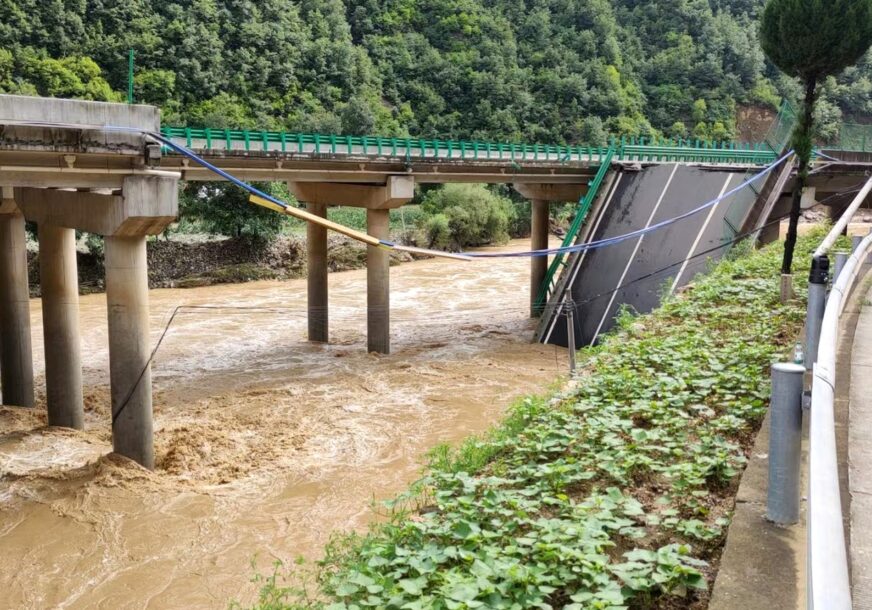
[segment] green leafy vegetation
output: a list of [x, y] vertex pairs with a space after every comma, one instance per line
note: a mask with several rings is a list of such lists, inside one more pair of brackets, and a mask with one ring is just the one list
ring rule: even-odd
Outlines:
[[[735, 134], [737, 104], [777, 104], [781, 95], [798, 101], [802, 94], [797, 83], [767, 64], [759, 45], [758, 20], [765, 0], [609, 0], [586, 2], [558, 0], [435, 0], [423, 3], [406, 0], [133, 0], [122, 3], [99, 0], [10, 0], [0, 3], [0, 91], [120, 101], [127, 88], [127, 49], [136, 51], [135, 99], [162, 106], [165, 122], [202, 126], [424, 136], [601, 144], [606, 136], [690, 133], [711, 137]], [[823, 97], [834, 111], [832, 120], [872, 113], [872, 70], [868, 55], [857, 66], [823, 82]]]
[[508, 240], [511, 220], [515, 214], [515, 210], [510, 200], [494, 193], [482, 185], [468, 184], [447, 184], [443, 188], [431, 191], [424, 196], [422, 203], [422, 216], [420, 226], [427, 247], [433, 248], [458, 250], [462, 248], [502, 242]]
[[[757, 252], [744, 247], [652, 314], [635, 317], [624, 311], [619, 326], [598, 346], [581, 351], [582, 370], [571, 387], [546, 398], [528, 398], [515, 405], [502, 424], [484, 436], [470, 439], [457, 449], [436, 448], [424, 477], [390, 504], [388, 518], [365, 535], [339, 536], [330, 546], [317, 574], [317, 594], [295, 586], [281, 586], [279, 572], [264, 580], [258, 608], [395, 609], [554, 608], [616, 610], [704, 606], [729, 519], [738, 477], [768, 404], [769, 363], [785, 355], [802, 325], [803, 303], [779, 304], [779, 244]], [[819, 232], [799, 239], [798, 249], [805, 261], [822, 236]]]

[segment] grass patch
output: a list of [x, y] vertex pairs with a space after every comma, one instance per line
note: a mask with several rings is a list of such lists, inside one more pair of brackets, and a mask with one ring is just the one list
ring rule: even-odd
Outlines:
[[[600, 346], [581, 351], [582, 377], [573, 389], [517, 403], [499, 427], [452, 450], [443, 446], [433, 451], [424, 477], [389, 505], [388, 518], [365, 535], [337, 535], [318, 567], [315, 588], [281, 587], [274, 576], [260, 579], [262, 595], [256, 608], [397, 609], [549, 608], [614, 610], [631, 609], [704, 608], [729, 521], [736, 485], [769, 400], [769, 364], [787, 356], [804, 320], [804, 291], [799, 290], [799, 300], [782, 306], [779, 301], [781, 246], [777, 245], [758, 251], [746, 251], [715, 266], [710, 274], [648, 316], [626, 316]], [[799, 238], [795, 274], [802, 278], [820, 232]]]

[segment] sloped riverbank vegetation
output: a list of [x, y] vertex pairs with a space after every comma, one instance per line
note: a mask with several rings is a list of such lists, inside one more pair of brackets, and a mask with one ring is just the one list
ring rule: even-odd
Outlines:
[[[597, 347], [582, 350], [582, 370], [569, 388], [545, 398], [529, 397], [512, 408], [503, 423], [484, 437], [471, 439], [457, 449], [435, 449], [424, 477], [390, 504], [389, 516], [365, 535], [342, 535], [331, 544], [317, 571], [317, 591], [282, 586], [279, 576], [264, 579], [257, 608], [400, 609], [533, 608], [600, 609], [705, 608], [719, 559], [739, 477], [768, 404], [770, 362], [787, 356], [803, 322], [803, 302], [779, 304], [780, 243], [767, 248], [730, 257], [652, 314], [638, 317], [625, 314], [618, 328]], [[806, 261], [821, 236], [819, 232], [799, 239], [797, 261]]]

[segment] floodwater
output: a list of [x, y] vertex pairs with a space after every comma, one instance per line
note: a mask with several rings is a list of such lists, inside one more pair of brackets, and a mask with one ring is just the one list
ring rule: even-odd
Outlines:
[[[534, 327], [527, 317], [529, 262], [523, 258], [473, 263], [433, 259], [406, 264], [391, 270], [393, 354], [385, 357], [365, 353], [365, 270], [330, 274], [331, 344], [315, 345], [305, 342], [305, 280], [151, 291], [151, 330], [154, 343], [178, 305], [220, 306], [227, 309], [180, 310], [153, 364], [157, 469], [152, 473], [109, 453], [108, 355], [104, 295], [81, 297], [86, 410], [86, 432], [45, 428], [43, 409], [0, 409], [0, 608], [225, 608], [230, 600], [252, 602], [257, 586], [249, 582], [255, 571], [268, 572], [276, 559], [291, 564], [296, 557], [318, 558], [333, 531], [362, 530], [375, 517], [370, 502], [391, 497], [418, 477], [425, 452], [440, 442], [456, 442], [493, 424], [515, 397], [542, 390], [566, 369], [566, 350], [530, 343]], [[36, 373], [42, 379], [40, 301], [32, 302]], [[528, 242], [515, 242], [508, 247], [523, 250]]]

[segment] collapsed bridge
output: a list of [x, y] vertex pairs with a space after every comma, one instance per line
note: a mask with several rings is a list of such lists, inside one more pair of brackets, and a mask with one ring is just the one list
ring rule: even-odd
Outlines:
[[[49, 425], [82, 428], [83, 416], [75, 230], [105, 235], [113, 446], [116, 451], [152, 468], [153, 456], [146, 237], [161, 233], [178, 215], [178, 180], [217, 180], [284, 181], [312, 216], [308, 226], [308, 339], [328, 341], [326, 209], [330, 205], [357, 206], [368, 210], [367, 291], [367, 341], [370, 352], [390, 353], [390, 289], [388, 211], [412, 200], [415, 184], [456, 182], [507, 183], [532, 202], [532, 250], [543, 251], [531, 256], [531, 313], [543, 313], [540, 338], [559, 343], [566, 339], [555, 322], [566, 301], [582, 303], [593, 290], [612, 290], [605, 306], [599, 302], [584, 311], [579, 340], [592, 341], [609, 327], [617, 306], [625, 302], [641, 310], [655, 306], [649, 285], [621, 291], [611, 289], [636, 276], [640, 265], [662, 266], [664, 259], [693, 256], [708, 246], [729, 223], [734, 237], [751, 227], [767, 238], [768, 219], [781, 213], [792, 179], [790, 163], [775, 166], [776, 148], [766, 144], [741, 145], [720, 143], [621, 141], [606, 147], [554, 146], [161, 127], [157, 108], [141, 106], [0, 95], [0, 250], [0, 382], [4, 404], [33, 406], [34, 396], [24, 221], [36, 221], [39, 231]], [[548, 267], [548, 206], [555, 201], [580, 204], [566, 246], [608, 238], [681, 213], [766, 167], [770, 170], [758, 192], [739, 194], [692, 218], [693, 223], [594, 252], [559, 253]], [[870, 164], [861, 159], [848, 166], [823, 167], [813, 183], [825, 193], [842, 189]], [[691, 259], [674, 281], [678, 287], [700, 269], [698, 259]]]

